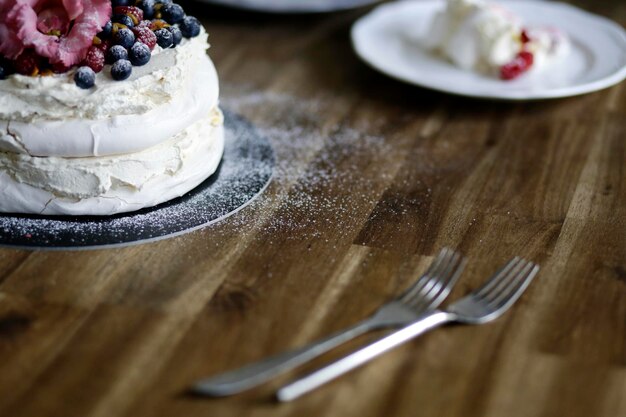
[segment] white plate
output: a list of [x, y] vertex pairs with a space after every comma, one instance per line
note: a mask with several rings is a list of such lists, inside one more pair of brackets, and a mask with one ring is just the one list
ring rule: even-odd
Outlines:
[[602, 89], [618, 83], [626, 78], [626, 31], [616, 23], [566, 4], [540, 1], [506, 1], [505, 6], [522, 17], [524, 21], [531, 25], [555, 26], [563, 30], [570, 36], [572, 46], [570, 54], [547, 66], [540, 71], [528, 73], [513, 81], [504, 81], [481, 74], [463, 70], [423, 49], [419, 44], [428, 29], [434, 13], [444, 7], [444, 0], [420, 0], [396, 2], [380, 6], [357, 22], [352, 29], [352, 41], [357, 54], [372, 67], [396, 79], [420, 86], [449, 93], [473, 97], [514, 100], [545, 99], [583, 94]]
[[202, 0], [206, 2], [218, 4], [236, 8], [273, 13], [317, 13], [344, 10], [355, 8], [379, 2], [380, 0]]

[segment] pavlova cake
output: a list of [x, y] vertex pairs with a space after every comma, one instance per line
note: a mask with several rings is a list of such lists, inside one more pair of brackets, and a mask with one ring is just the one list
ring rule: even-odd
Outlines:
[[531, 70], [537, 70], [554, 60], [567, 54], [570, 44], [567, 35], [558, 29], [550, 27], [536, 27], [525, 25], [520, 18], [506, 8], [486, 0], [447, 0], [443, 9], [435, 15], [424, 41], [427, 47], [440, 54], [462, 69], [475, 71], [499, 77], [504, 80], [512, 80]]
[[218, 107], [218, 78], [214, 67], [207, 55], [207, 34], [197, 19], [186, 15], [181, 6], [166, 0], [0, 0], [0, 212], [57, 215], [109, 215], [150, 207], [182, 195], [196, 187], [215, 172], [222, 157], [224, 144], [223, 117]]

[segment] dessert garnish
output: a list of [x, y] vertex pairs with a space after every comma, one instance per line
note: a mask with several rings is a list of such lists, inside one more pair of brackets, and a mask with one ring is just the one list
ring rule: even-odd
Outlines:
[[108, 71], [113, 80], [124, 80], [131, 76], [133, 66], [147, 65], [155, 47], [174, 48], [181, 43], [182, 39], [196, 37], [200, 32], [200, 22], [195, 17], [186, 15], [183, 7], [169, 0], [32, 0], [10, 0], [0, 2], [0, 81], [15, 73], [32, 77], [66, 73], [73, 76], [75, 83], [79, 88], [88, 89], [95, 85], [97, 72]]

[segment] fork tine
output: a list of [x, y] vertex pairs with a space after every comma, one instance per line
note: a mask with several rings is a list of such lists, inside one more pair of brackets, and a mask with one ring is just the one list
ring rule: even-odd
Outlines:
[[417, 297], [413, 300], [409, 300], [409, 305], [415, 309], [422, 310], [426, 310], [438, 306], [449, 293], [452, 287], [456, 282], [457, 275], [456, 273], [459, 266], [459, 261], [463, 261], [464, 259], [461, 255], [454, 253], [453, 254], [446, 266], [442, 270], [437, 277], [432, 279], [437, 280], [437, 286], [431, 291], [423, 297]]
[[472, 293], [481, 298], [486, 295], [496, 286], [504, 279], [508, 276], [509, 272], [520, 262], [521, 258], [520, 257], [516, 257], [511, 260], [503, 267], [490, 279], [484, 284]]
[[526, 272], [532, 268], [533, 264], [525, 259], [521, 259], [521, 261], [511, 270], [506, 278], [501, 280], [501, 282], [486, 295], [483, 297], [486, 302], [493, 303], [508, 292], [510, 291], [511, 287], [515, 286], [519, 279], [524, 276]]
[[533, 278], [535, 277], [539, 270], [539, 266], [529, 261], [529, 265], [524, 269], [523, 273], [519, 275], [515, 282], [494, 301], [495, 307], [499, 309], [505, 309], [519, 298], [525, 290], [530, 284]]
[[517, 263], [514, 267], [509, 270], [507, 274], [500, 279], [489, 291], [482, 295], [482, 298], [488, 302], [495, 299], [500, 294], [508, 288], [511, 283], [515, 280], [517, 276], [521, 274], [527, 266], [528, 266], [529, 262], [522, 258]]
[[445, 253], [437, 267], [430, 271], [430, 275], [427, 276], [429, 281], [420, 292], [413, 291], [407, 294], [400, 301], [411, 306], [413, 306], [424, 301], [429, 301], [441, 289], [443, 274], [454, 257], [456, 253], [448, 248], [445, 248]]
[[453, 287], [456, 283], [460, 277], [466, 265], [467, 261], [462, 257], [458, 256], [458, 261], [455, 268], [453, 268], [445, 285], [436, 298], [434, 298], [427, 308], [429, 309], [440, 304], [449, 294]]
[[[430, 284], [432, 287], [433, 283], [432, 277], [437, 275], [442, 264], [444, 264], [446, 259], [452, 251], [447, 247], [442, 249], [436, 259], [431, 264], [428, 269], [417, 282], [406, 290], [399, 298], [402, 301], [406, 301], [411, 299], [417, 295], [417, 294], [424, 293], [424, 288]], [[426, 291], [427, 293], [430, 289], [429, 287]]]

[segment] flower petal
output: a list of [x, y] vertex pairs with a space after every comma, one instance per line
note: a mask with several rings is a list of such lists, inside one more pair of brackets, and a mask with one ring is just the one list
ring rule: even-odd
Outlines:
[[70, 66], [80, 62], [84, 57], [95, 36], [110, 19], [111, 15], [111, 2], [108, 0], [85, 0], [83, 3], [84, 9], [82, 14], [75, 20], [72, 28], [67, 36], [61, 38], [56, 56], [50, 61], [53, 63], [60, 63]]
[[21, 41], [25, 47], [32, 47], [40, 55], [46, 57], [55, 56], [59, 46], [57, 37], [45, 35], [37, 30], [37, 15], [33, 9], [28, 4], [21, 4], [14, 7], [8, 14], [9, 29], [12, 30]]
[[[83, 0], [62, 0], [62, 4], [66, 11], [70, 20], [74, 20], [82, 14], [84, 10]], [[89, 1], [87, 0], [87, 4]]]
[[0, 55], [10, 59], [14, 59], [23, 51], [24, 47], [23, 43], [17, 36], [14, 31], [9, 28], [5, 23], [0, 23]]

